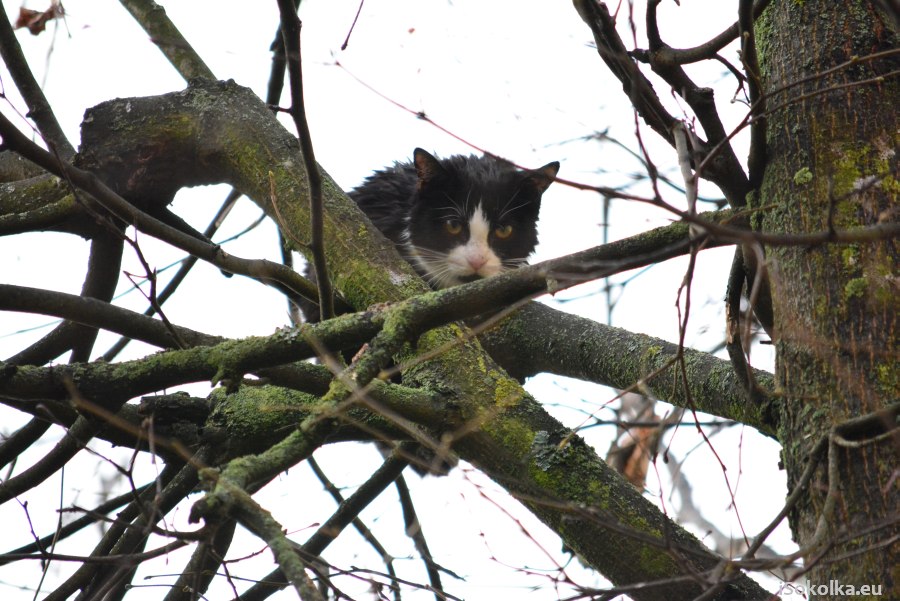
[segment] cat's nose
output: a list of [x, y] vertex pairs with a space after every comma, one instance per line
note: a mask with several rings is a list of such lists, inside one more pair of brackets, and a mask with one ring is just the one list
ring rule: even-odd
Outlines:
[[485, 256], [480, 255], [476, 256], [471, 256], [466, 259], [470, 267], [476, 272], [487, 263], [488, 259]]

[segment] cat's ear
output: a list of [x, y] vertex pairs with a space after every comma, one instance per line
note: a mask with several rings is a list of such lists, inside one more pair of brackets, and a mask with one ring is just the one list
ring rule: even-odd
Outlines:
[[526, 180], [532, 183], [537, 189], [539, 193], [543, 193], [555, 179], [561, 164], [557, 161], [553, 161], [538, 169], [526, 172]]
[[426, 151], [417, 147], [414, 151], [414, 163], [418, 177], [420, 186], [428, 183], [445, 172], [438, 159]]

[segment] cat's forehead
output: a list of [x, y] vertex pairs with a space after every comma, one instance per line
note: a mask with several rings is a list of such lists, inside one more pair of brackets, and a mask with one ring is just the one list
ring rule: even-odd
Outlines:
[[523, 191], [522, 182], [525, 174], [513, 167], [499, 161], [483, 159], [471, 160], [451, 172], [453, 193], [458, 196], [463, 196], [474, 201], [480, 201], [488, 205], [501, 202], [506, 203], [513, 195], [520, 195]]
[[446, 166], [449, 173], [461, 183], [465, 183], [474, 187], [486, 188], [506, 186], [518, 183], [521, 179], [522, 173], [510, 164], [504, 161], [490, 157], [458, 156], [447, 160]]
[[420, 172], [413, 211], [435, 211], [435, 219], [446, 219], [448, 211], [464, 219], [470, 219], [478, 207], [492, 224], [511, 219], [526, 221], [536, 219], [540, 204], [541, 193], [536, 185], [527, 185], [531, 172], [519, 170], [510, 163], [494, 158], [456, 155], [439, 161], [439, 165], [430, 164]]

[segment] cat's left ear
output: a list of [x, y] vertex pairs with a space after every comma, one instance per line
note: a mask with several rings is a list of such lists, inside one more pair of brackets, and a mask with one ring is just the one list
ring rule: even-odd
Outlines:
[[557, 161], [553, 161], [538, 169], [526, 172], [526, 180], [533, 183], [539, 193], [543, 193], [555, 179], [561, 164]]

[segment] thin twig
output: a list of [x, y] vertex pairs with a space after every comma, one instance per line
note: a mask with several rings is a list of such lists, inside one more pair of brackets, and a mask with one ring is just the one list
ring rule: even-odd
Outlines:
[[71, 160], [75, 153], [75, 149], [66, 137], [49, 104], [41, 87], [35, 79], [30, 69], [13, 30], [5, 10], [0, 13], [0, 54], [28, 108], [28, 115], [34, 122], [48, 148], [59, 156], [61, 160]]
[[[160, 306], [166, 302], [175, 292], [188, 275], [198, 259], [196, 256], [191, 255], [183, 259], [177, 272], [167, 283], [161, 292], [156, 296], [156, 303]], [[215, 234], [242, 194], [233, 189], [228, 195], [220, 208], [203, 233], [204, 238], [211, 239]], [[104, 361], [112, 361], [127, 345], [131, 339], [127, 337], [122, 337], [101, 356]], [[144, 316], [151, 316], [156, 312], [156, 308], [152, 305], [144, 311]]]
[[424, 563], [436, 601], [443, 601], [447, 598], [442, 594], [443, 588], [440, 575], [441, 568], [434, 560], [431, 554], [415, 509], [408, 486], [402, 476], [397, 479], [395, 484], [399, 497], [404, 521], [405, 531], [412, 540]]
[[349, 42], [350, 37], [356, 25], [358, 20], [364, 4], [364, 0], [360, 0], [360, 3], [351, 25], [349, 29], [346, 37], [340, 48], [342, 51], [347, 49]]
[[[359, 513], [366, 507], [388, 486], [394, 473], [399, 477], [407, 463], [400, 455], [395, 453], [348, 499], [344, 499], [337, 488], [330, 480], [312, 456], [307, 462], [326, 490], [339, 505], [339, 510], [302, 546], [305, 552], [318, 555], [322, 553], [331, 540], [335, 540], [346, 524], [347, 518], [353, 515], [352, 524], [359, 533], [380, 556], [392, 581], [391, 588], [395, 596], [395, 600], [399, 601], [400, 592], [396, 582], [397, 575], [394, 569], [393, 558], [359, 517]], [[320, 534], [330, 539], [318, 543], [313, 540], [321, 538]], [[357, 495], [365, 502], [356, 501]]]
[[309, 247], [312, 254], [318, 289], [318, 296], [321, 321], [326, 321], [335, 315], [333, 292], [328, 274], [324, 243], [324, 213], [322, 186], [322, 180], [315, 157], [311, 136], [307, 120], [304, 100], [300, 38], [301, 24], [296, 8], [291, 0], [278, 0], [281, 17], [281, 27], [284, 41], [292, 103], [289, 111], [298, 132], [303, 160], [309, 186], [311, 240]]

